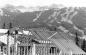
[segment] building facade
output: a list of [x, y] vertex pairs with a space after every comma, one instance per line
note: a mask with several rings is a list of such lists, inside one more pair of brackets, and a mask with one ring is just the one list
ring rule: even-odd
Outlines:
[[[25, 32], [24, 30], [24, 33], [17, 34], [17, 41], [16, 52], [15, 49], [15, 45], [14, 44], [15, 40], [13, 40], [14, 39], [15, 35], [13, 35], [9, 36], [13, 38], [12, 40], [12, 41], [9, 42], [11, 43], [10, 46], [10, 55], [86, 55], [86, 53], [76, 45], [74, 41], [74, 37], [69, 36], [67, 33], [60, 32], [50, 31], [45, 29], [41, 30], [43, 29], [31, 29]], [[1, 37], [0, 35], [0, 39], [1, 38], [0, 40], [2, 44], [3, 43], [6, 45], [2, 45], [1, 43], [0, 48], [1, 50], [0, 49], [1, 54], [0, 55], [7, 55], [7, 41], [6, 43], [7, 39], [7, 36], [3, 36], [4, 38], [5, 42], [4, 43], [2, 39], [4, 39], [2, 38]], [[13, 44], [12, 42], [13, 41]], [[15, 54], [16, 53], [18, 54]]]

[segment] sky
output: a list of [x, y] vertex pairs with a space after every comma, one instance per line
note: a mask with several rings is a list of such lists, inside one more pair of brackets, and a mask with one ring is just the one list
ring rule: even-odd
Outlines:
[[46, 6], [47, 5], [48, 6], [54, 4], [61, 4], [68, 7], [72, 6], [73, 7], [77, 7], [75, 6], [80, 7], [86, 7], [86, 1], [84, 0], [0, 0], [0, 7], [2, 7], [6, 5], [7, 4], [11, 4], [16, 6], [20, 6], [21, 5], [26, 7], [37, 6]]

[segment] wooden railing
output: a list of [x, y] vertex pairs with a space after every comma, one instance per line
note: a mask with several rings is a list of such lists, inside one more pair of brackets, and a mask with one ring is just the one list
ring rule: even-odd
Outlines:
[[[58, 51], [57, 53], [58, 48], [56, 46], [48, 44], [47, 45], [45, 44], [33, 44], [33, 46], [19, 46], [18, 49], [18, 55], [54, 55], [58, 55]], [[34, 53], [35, 53], [36, 54], [34, 54]]]

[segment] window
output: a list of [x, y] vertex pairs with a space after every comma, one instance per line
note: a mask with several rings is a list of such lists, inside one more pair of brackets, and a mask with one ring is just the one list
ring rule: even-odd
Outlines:
[[51, 47], [50, 49], [50, 53], [55, 53], [56, 51], [56, 47]]
[[57, 52], [58, 53], [60, 53], [60, 49], [58, 47]]

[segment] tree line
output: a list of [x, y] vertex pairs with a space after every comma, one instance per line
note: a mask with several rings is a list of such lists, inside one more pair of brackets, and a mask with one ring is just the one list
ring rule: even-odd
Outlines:
[[8, 24], [4, 22], [2, 25], [2, 29], [8, 29], [13, 28], [13, 24], [14, 23], [10, 22]]

